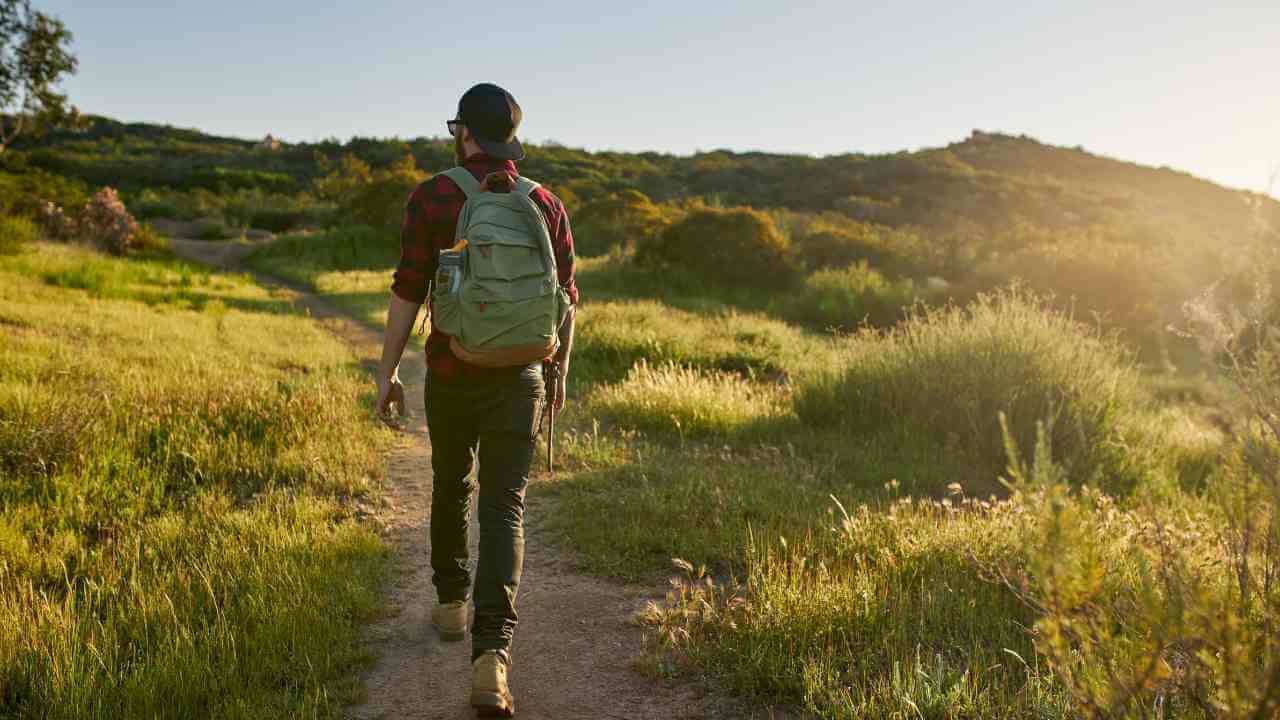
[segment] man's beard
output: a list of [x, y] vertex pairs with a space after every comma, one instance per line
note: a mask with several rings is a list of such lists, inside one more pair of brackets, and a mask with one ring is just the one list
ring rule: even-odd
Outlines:
[[466, 159], [465, 151], [462, 136], [462, 128], [459, 127], [454, 138], [454, 145], [456, 164], [460, 166], [463, 165]]

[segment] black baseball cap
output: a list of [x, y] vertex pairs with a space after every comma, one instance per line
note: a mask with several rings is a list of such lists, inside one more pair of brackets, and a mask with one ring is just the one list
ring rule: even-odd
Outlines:
[[486, 154], [496, 159], [517, 161], [525, 158], [525, 153], [515, 134], [522, 118], [521, 108], [511, 94], [499, 86], [487, 82], [471, 87], [459, 101], [457, 119], [470, 130], [475, 141]]

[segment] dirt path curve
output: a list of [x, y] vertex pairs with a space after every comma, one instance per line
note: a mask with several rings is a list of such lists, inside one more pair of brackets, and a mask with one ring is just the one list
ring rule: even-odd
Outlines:
[[[613, 584], [577, 573], [545, 528], [545, 517], [555, 509], [550, 501], [531, 494], [526, 514], [526, 556], [519, 600], [520, 623], [515, 640], [511, 681], [518, 718], [529, 720], [719, 718], [774, 717], [766, 710], [753, 710], [738, 702], [688, 686], [669, 687], [642, 676], [630, 668], [640, 649], [640, 631], [626, 619], [659, 589]], [[376, 624], [369, 633], [370, 650], [379, 660], [365, 678], [367, 702], [352, 709], [354, 717], [384, 720], [416, 719], [451, 720], [475, 718], [469, 706], [469, 642], [442, 643], [429, 625], [429, 611], [436, 600], [429, 565], [430, 454], [423, 409], [424, 366], [420, 353], [409, 352], [400, 366], [412, 419], [389, 460], [385, 505], [377, 513], [398, 553], [399, 567], [389, 589], [390, 615]], [[365, 360], [375, 358], [381, 347], [380, 334], [334, 309], [319, 297], [270, 278], [259, 278], [263, 283], [287, 291], [315, 317], [353, 345]], [[174, 239], [174, 250], [181, 256], [232, 270], [253, 246]], [[473, 522], [471, 553], [474, 568], [477, 538]]]

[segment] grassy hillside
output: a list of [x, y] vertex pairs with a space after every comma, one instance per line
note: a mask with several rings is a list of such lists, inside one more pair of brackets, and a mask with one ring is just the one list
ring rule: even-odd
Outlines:
[[0, 717], [48, 718], [332, 716], [353, 693], [357, 624], [375, 612], [388, 550], [371, 528], [355, 520], [352, 500], [372, 493], [390, 437], [368, 415], [365, 376], [349, 349], [278, 298], [244, 277], [212, 273], [163, 256], [115, 260], [85, 249], [41, 243], [0, 258]]
[[[831, 718], [1127, 718], [1157, 708], [1162, 717], [1267, 717], [1280, 708], [1275, 627], [1280, 601], [1280, 439], [1275, 428], [1276, 302], [1263, 291], [1280, 280], [1275, 254], [1280, 204], [1162, 169], [1145, 168], [1020, 137], [979, 133], [946, 148], [878, 156], [807, 157], [716, 152], [687, 157], [535, 147], [521, 169], [563, 195], [575, 221], [582, 301], [569, 409], [558, 426], [561, 471], [533, 488], [557, 497], [552, 524], [590, 572], [644, 582], [676, 569], [671, 595], [642, 614], [656, 640], [645, 669], [656, 674], [702, 673], [742, 693], [789, 701]], [[268, 148], [181, 131], [100, 121], [85, 135], [57, 135], [12, 155], [0, 177], [29, 196], [114, 182], [138, 215], [212, 216], [232, 226], [310, 227], [257, 250], [250, 265], [309, 287], [374, 325], [383, 322], [403, 198], [426, 173], [450, 165], [450, 145], [438, 140], [359, 140]], [[226, 309], [195, 288], [156, 296], [130, 282], [69, 279], [33, 266], [18, 273], [132, 300]], [[19, 219], [8, 245], [21, 248], [33, 225]], [[1193, 338], [1168, 332], [1169, 324], [1198, 329]]]
[[[831, 337], [725, 303], [714, 290], [650, 285], [624, 256], [584, 260], [578, 277], [583, 296], [570, 406], [558, 432], [559, 473], [533, 487], [558, 499], [552, 524], [590, 570], [611, 577], [649, 581], [675, 563], [679, 582], [667, 601], [647, 613], [660, 649], [646, 667], [655, 674], [706, 672], [740, 692], [799, 703], [826, 717], [1076, 717], [1089, 695], [1062, 675], [1061, 657], [1042, 643], [1044, 629], [1064, 610], [1037, 609], [1039, 581], [1021, 592], [998, 577], [1051, 566], [1064, 578], [1097, 571], [1110, 580], [1093, 592], [1098, 614], [1125, 622], [1126, 632], [1099, 641], [1090, 671], [1101, 672], [1116, 646], [1129, 647], [1128, 663], [1145, 658], [1132, 643], [1167, 632], [1155, 612], [1131, 605], [1135, 593], [1152, 593], [1156, 607], [1176, 599], [1142, 572], [1161, 547], [1135, 529], [1171, 512], [1217, 538], [1228, 511], [1213, 497], [1236, 481], [1223, 471], [1233, 443], [1186, 408], [1155, 399], [1156, 387], [1115, 340], [1053, 312], [1020, 290], [988, 297], [963, 310], [923, 311], [893, 332]], [[344, 235], [292, 237], [250, 259], [263, 271], [302, 267], [320, 292], [385, 301], [392, 261], [340, 252]], [[1110, 531], [1084, 530], [1064, 547], [1048, 504], [1059, 487], [1078, 507], [1075, 523], [1109, 522]], [[1009, 475], [1001, 414], [1012, 446], [1036, 452], [1034, 482]], [[1164, 690], [1171, 717], [1201, 717], [1194, 689]], [[1216, 541], [1187, 547], [1187, 560], [1218, 562], [1230, 552]], [[1226, 575], [1200, 577], [1216, 598], [1231, 595]], [[1090, 691], [1111, 687], [1105, 673], [1091, 679]], [[996, 479], [1014, 477], [1014, 495]]]
[[[580, 257], [618, 253], [632, 259], [627, 277], [654, 271], [664, 284], [718, 285], [717, 297], [745, 311], [765, 309], [814, 329], [893, 325], [913, 301], [962, 303], [1015, 279], [1056, 300], [1056, 306], [1120, 330], [1151, 365], [1182, 364], [1189, 351], [1166, 332], [1184, 302], [1215, 282], [1243, 298], [1252, 256], [1271, 251], [1280, 236], [1280, 201], [1219, 187], [1181, 172], [1140, 166], [1022, 137], [975, 131], [969, 138], [946, 147], [882, 155], [851, 154], [815, 157], [717, 151], [684, 157], [652, 153], [592, 153], [559, 146], [532, 147], [521, 170], [560, 193], [572, 213]], [[207, 136], [195, 131], [94, 118], [87, 131], [55, 134], [19, 146], [0, 161], [0, 179], [10, 211], [32, 213], [41, 199], [52, 199], [74, 210], [99, 185], [117, 186], [135, 216], [204, 219], [211, 236], [252, 227], [279, 232], [366, 224], [384, 235], [391, 252], [405, 197], [419, 181], [453, 163], [450, 143], [434, 138], [333, 141], [260, 147], [255, 142]], [[740, 259], [732, 266], [751, 279], [775, 278], [765, 299], [748, 283], [723, 276], [716, 249]], [[771, 250], [752, 249], [757, 237], [773, 236]], [[779, 251], [783, 260], [780, 273], [767, 263]]]
[[[1204, 238], [1226, 243], [1250, 232], [1246, 203], [1260, 203], [1260, 213], [1273, 227], [1280, 226], [1280, 202], [1249, 193], [1228, 190], [1177, 171], [1144, 167], [1087, 153], [1084, 149], [1049, 146], [1026, 137], [975, 131], [969, 138], [943, 148], [883, 155], [848, 154], [816, 157], [719, 151], [681, 157], [657, 153], [593, 153], [560, 146], [532, 146], [522, 169], [574, 201], [587, 201], [631, 188], [661, 202], [709, 196], [724, 204], [814, 212], [830, 211], [891, 226], [914, 225], [953, 229], [969, 222], [982, 232], [1012, 232], [1020, 226], [1062, 230], [1104, 226], [1162, 243]], [[218, 192], [245, 190], [290, 194], [304, 191], [345, 153], [376, 167], [385, 167], [409, 153], [420, 167], [435, 171], [452, 165], [452, 143], [438, 138], [389, 139], [356, 138], [347, 142], [287, 143], [277, 150], [260, 149], [251, 141], [210, 136], [197, 131], [95, 118], [85, 132], [55, 134], [22, 147], [31, 165], [93, 186], [110, 185], [132, 192], [163, 187]]]
[[[554, 525], [591, 570], [613, 577], [650, 579], [679, 557], [682, 580], [667, 603], [648, 612], [662, 651], [650, 658], [650, 672], [707, 672], [738, 691], [797, 702], [831, 718], [893, 717], [916, 708], [927, 717], [1074, 717], [1088, 695], [1066, 681], [1057, 655], [1038, 638], [1058, 611], [1036, 610], [1038, 584], [1024, 596], [992, 574], [1026, 572], [1052, 562], [1063, 578], [1105, 567], [1093, 606], [1132, 629], [1098, 644], [1106, 650], [1165, 630], [1153, 615], [1132, 605], [1135, 592], [1172, 599], [1140, 570], [1160, 546], [1132, 528], [1149, 526], [1151, 514], [1174, 513], [1214, 536], [1224, 527], [1216, 489], [1232, 488], [1232, 443], [1182, 410], [1157, 403], [1119, 346], [1015, 293], [964, 310], [921, 315], [887, 337], [871, 332], [841, 338], [804, 330], [758, 312], [742, 312], [709, 292], [667, 287], [655, 294], [623, 257], [584, 260], [579, 280], [584, 294], [572, 403], [559, 433], [561, 474], [534, 489], [558, 496]], [[256, 267], [289, 275], [380, 323], [394, 252], [350, 252], [350, 233], [288, 237], [250, 259]], [[1003, 411], [1017, 446], [1052, 448], [1052, 464], [1037, 455], [1038, 482], [1009, 498], [994, 477], [1005, 462], [998, 416]], [[1041, 498], [1062, 483], [1110, 487], [1113, 496], [1068, 490], [1082, 528], [1065, 547]], [[1165, 697], [1175, 716], [1197, 717], [1195, 691], [1181, 687]], [[1230, 556], [1217, 542], [1186, 546], [1198, 561]], [[1232, 586], [1216, 573], [1199, 581], [1226, 600]], [[1037, 442], [1036, 422], [1052, 416], [1055, 430]], [[1100, 650], [1094, 672], [1117, 659]], [[1100, 521], [1128, 530], [1088, 529]]]

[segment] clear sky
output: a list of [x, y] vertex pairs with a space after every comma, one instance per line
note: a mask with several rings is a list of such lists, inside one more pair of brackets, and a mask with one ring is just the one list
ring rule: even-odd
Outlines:
[[462, 91], [476, 82], [493, 81], [511, 90], [526, 112], [521, 138], [595, 149], [654, 150], [681, 154], [719, 148], [807, 153], [883, 152], [945, 145], [977, 129], [1018, 133], [1144, 164], [1173, 166], [1233, 187], [1261, 190], [1280, 161], [1280, 0], [1197, 0], [950, 2], [703, 2], [490, 2], [234, 0], [194, 1], [33, 0], [37, 7], [62, 18], [72, 30], [82, 70], [64, 86], [82, 110], [126, 120], [165, 123], [229, 135], [307, 140], [329, 137], [441, 135]]

